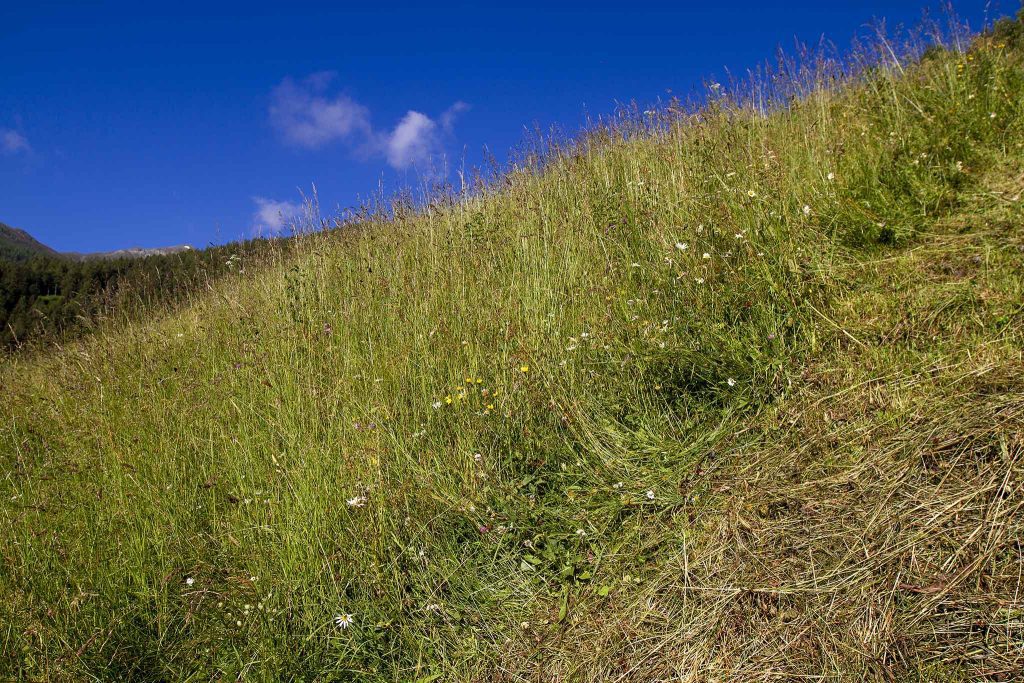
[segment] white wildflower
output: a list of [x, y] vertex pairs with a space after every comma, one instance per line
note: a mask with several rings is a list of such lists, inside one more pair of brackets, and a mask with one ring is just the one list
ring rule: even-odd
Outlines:
[[341, 614], [334, 617], [334, 622], [337, 627], [341, 629], [346, 629], [353, 625], [354, 621], [354, 614]]

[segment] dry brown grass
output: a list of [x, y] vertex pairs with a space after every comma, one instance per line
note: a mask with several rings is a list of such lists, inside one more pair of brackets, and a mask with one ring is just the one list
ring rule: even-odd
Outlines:
[[[835, 327], [788, 397], [732, 438], [732, 446], [711, 454], [690, 483], [692, 498], [712, 500], [663, 519], [681, 542], [632, 589], [627, 584], [611, 597], [574, 605], [571, 626], [553, 636], [535, 636], [530, 650], [513, 652], [504, 670], [520, 670], [524, 660], [532, 663], [532, 678], [543, 680], [674, 680], [684, 681], [877, 680], [881, 681], [1020, 680], [1024, 674], [1024, 368], [1020, 348], [1019, 280], [1006, 276], [1024, 267], [1019, 228], [1021, 212], [981, 197], [1024, 190], [1019, 179], [1005, 188], [1006, 167], [995, 170], [967, 214], [952, 216], [907, 252], [849, 263], [847, 277], [862, 279], [864, 286], [836, 304]], [[991, 318], [1012, 314], [999, 334], [991, 334]], [[975, 258], [998, 250], [998, 265]]]

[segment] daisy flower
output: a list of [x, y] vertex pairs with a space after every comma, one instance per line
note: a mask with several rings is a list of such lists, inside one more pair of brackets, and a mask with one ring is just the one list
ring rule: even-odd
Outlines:
[[341, 614], [334, 617], [334, 624], [341, 629], [346, 629], [354, 624], [354, 614]]
[[351, 507], [361, 508], [365, 506], [367, 499], [365, 496], [360, 495], [349, 499], [346, 501], [348, 506]]

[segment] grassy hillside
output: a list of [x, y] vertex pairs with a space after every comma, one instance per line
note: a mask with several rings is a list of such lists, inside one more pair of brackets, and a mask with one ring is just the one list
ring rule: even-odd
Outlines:
[[840, 79], [829, 62], [764, 82], [779, 105], [767, 114], [712, 87], [712, 103], [697, 114], [672, 111], [593, 134], [536, 170], [513, 171], [497, 187], [392, 219], [311, 237], [257, 274], [231, 274], [184, 310], [149, 321], [113, 325], [51, 356], [13, 359], [0, 373], [0, 677], [29, 680], [545, 681], [652, 680], [1015, 680], [1024, 668], [1024, 489], [1024, 59], [1007, 24], [998, 37], [976, 39], [968, 52], [933, 50], [919, 63], [891, 61], [887, 44], [878, 45], [879, 64]]

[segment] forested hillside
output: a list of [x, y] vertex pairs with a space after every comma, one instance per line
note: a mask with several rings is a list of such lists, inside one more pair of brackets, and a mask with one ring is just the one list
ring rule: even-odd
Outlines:
[[[84, 257], [62, 255], [39, 243], [22, 231], [12, 230], [0, 239], [0, 354], [22, 345], [66, 340], [94, 328], [98, 320], [114, 313], [145, 315], [148, 310], [179, 300], [207, 285], [223, 274], [238, 269], [267, 251], [270, 245], [265, 239], [198, 250], [185, 250], [174, 253], [127, 257]], [[277, 248], [286, 248], [285, 240], [278, 240]]]
[[23, 261], [36, 256], [58, 256], [57, 252], [36, 240], [23, 230], [0, 223], [0, 264], [7, 262], [16, 262]]

